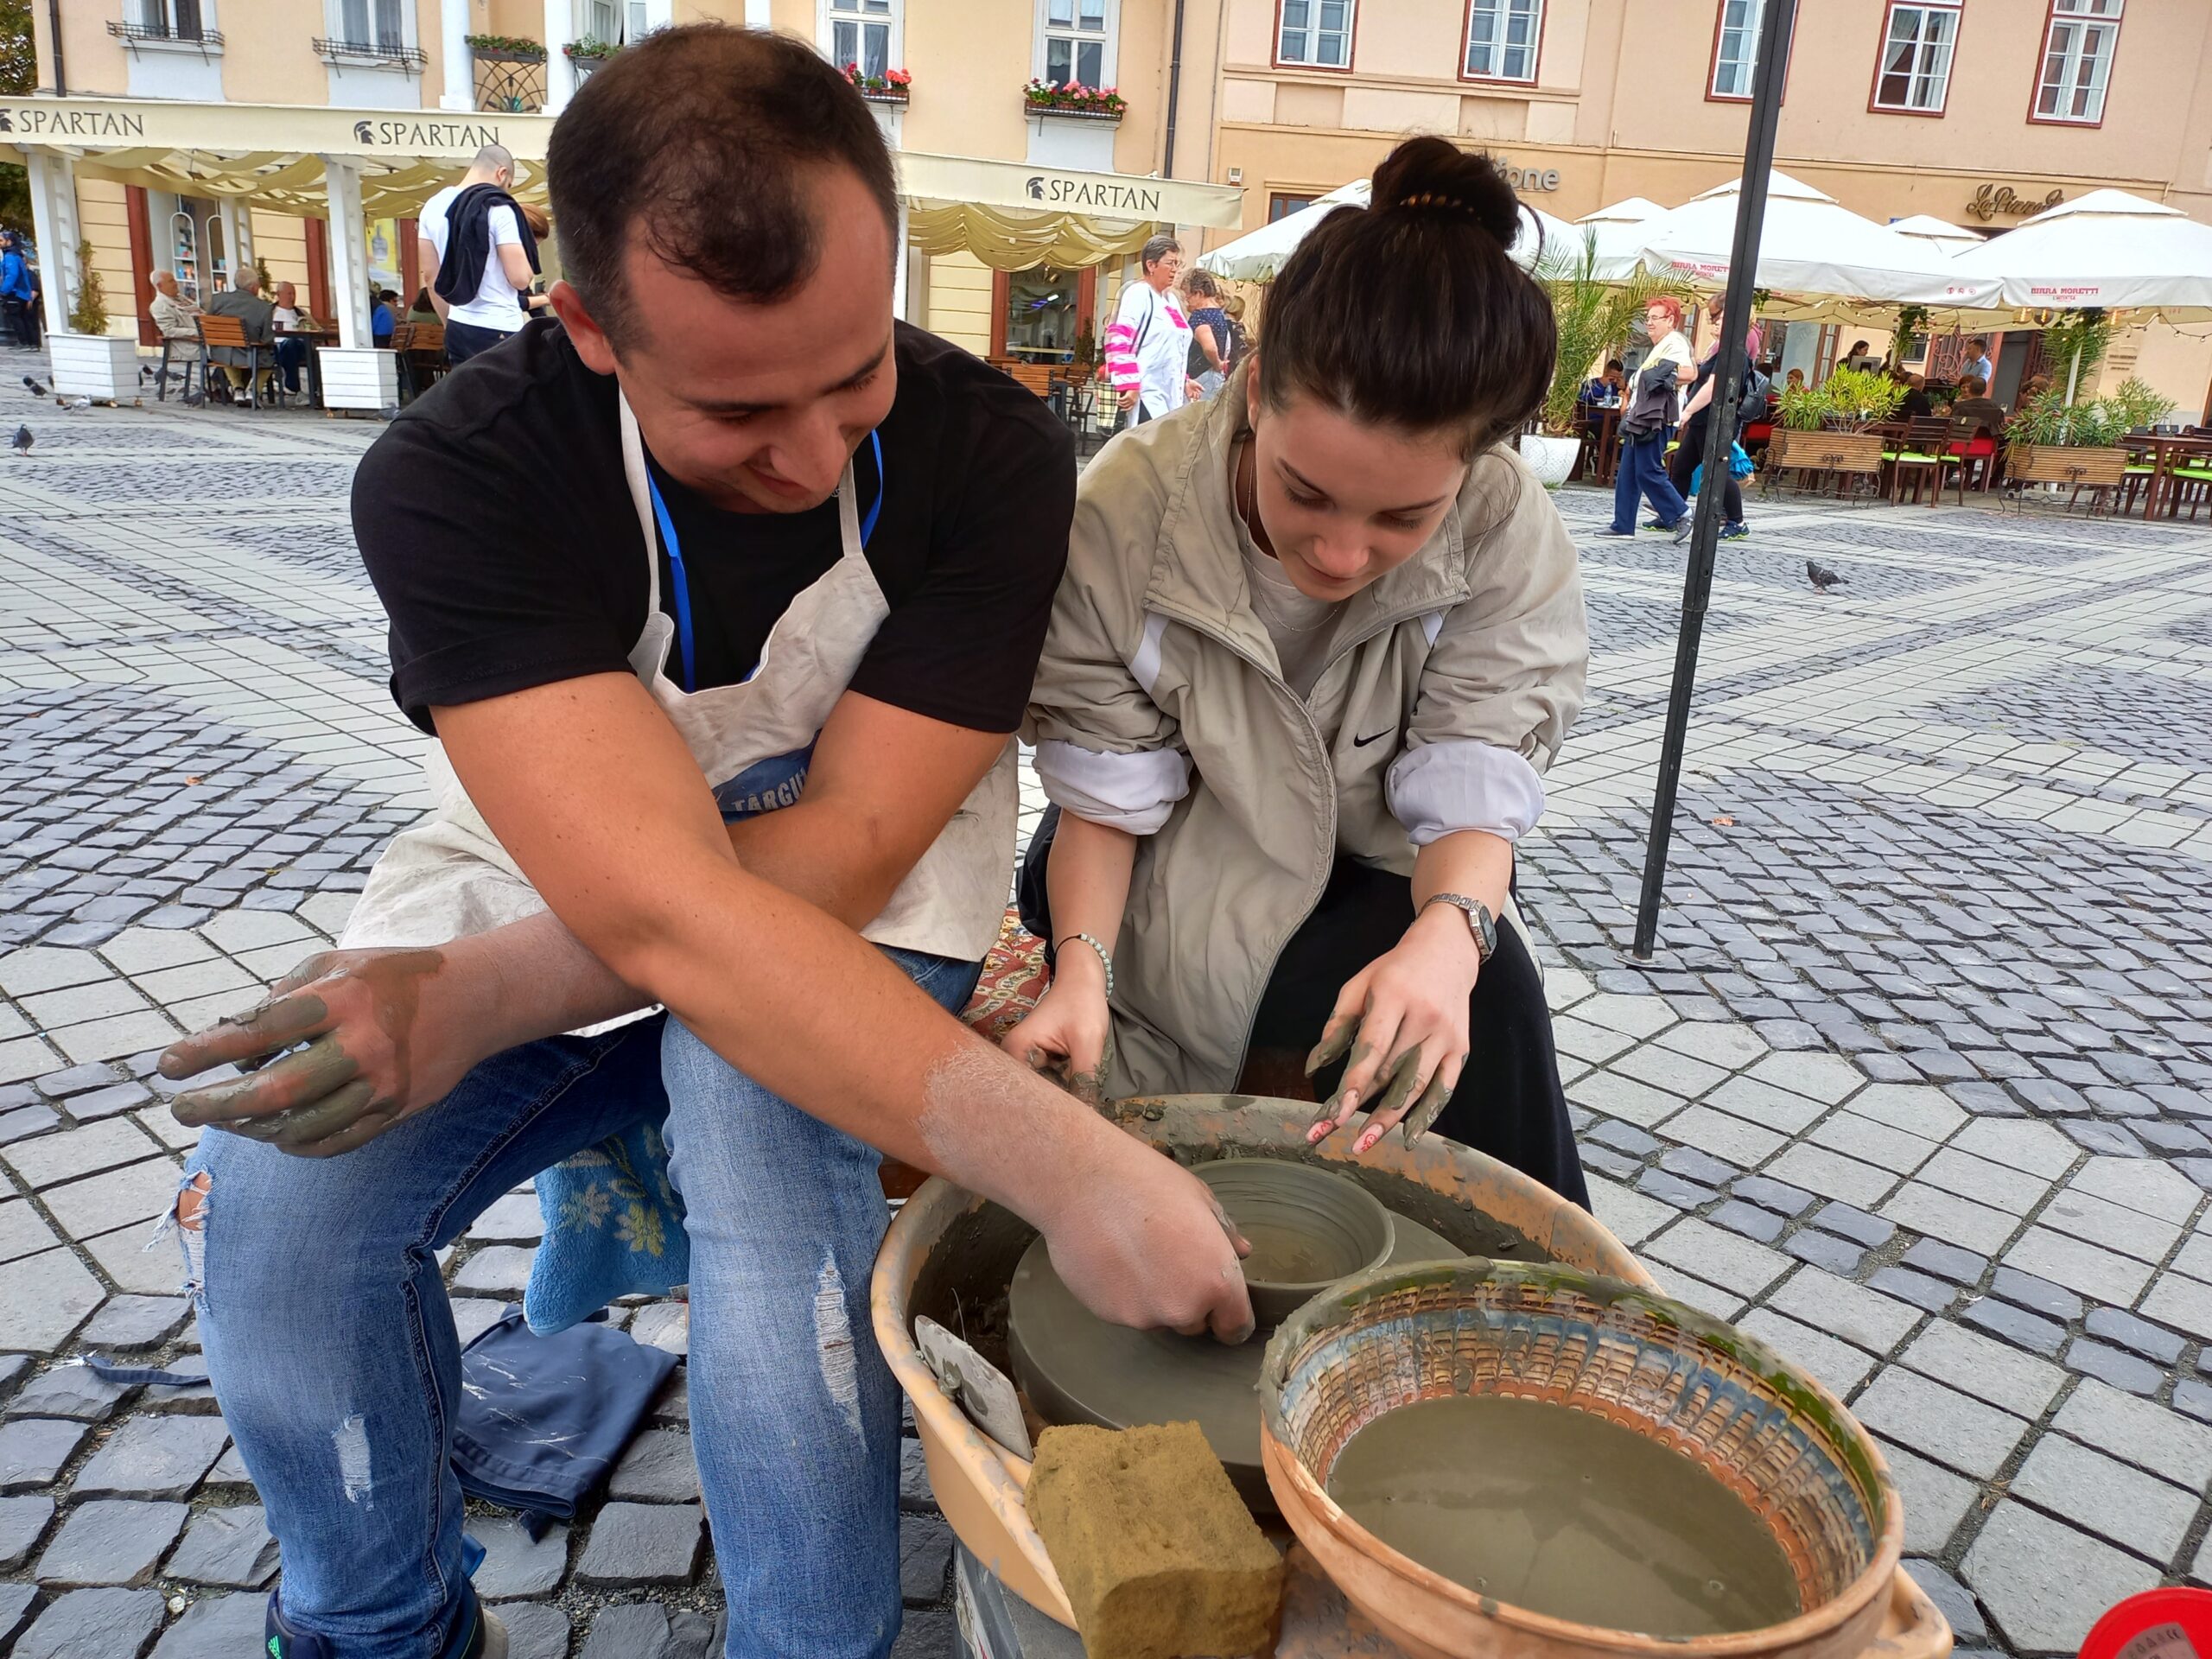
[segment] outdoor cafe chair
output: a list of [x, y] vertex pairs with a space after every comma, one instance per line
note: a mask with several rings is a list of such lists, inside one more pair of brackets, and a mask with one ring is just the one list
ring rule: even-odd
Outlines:
[[[200, 371], [200, 386], [199, 399], [204, 399], [207, 394], [207, 354], [204, 346], [194, 354], [182, 360], [181, 397], [188, 404], [196, 401], [192, 388], [193, 370], [196, 365]], [[156, 374], [156, 402], [165, 401], [167, 383], [171, 372], [172, 353], [176, 346], [187, 342], [164, 334], [162, 338], [162, 352]]]
[[264, 374], [274, 374], [277, 368], [273, 340], [252, 341], [246, 335], [242, 320], [234, 316], [202, 315], [196, 317], [204, 357], [213, 349], [240, 349], [247, 354], [247, 391], [253, 408], [262, 408], [261, 385]]
[[1892, 448], [1885, 445], [1882, 457], [1891, 467], [1890, 499], [1893, 505], [1900, 501], [1906, 480], [1911, 479], [1916, 505], [1920, 500], [1923, 484], [1933, 482], [1929, 505], [1941, 505], [1947, 468], [1955, 469], [1960, 480], [1960, 504], [1963, 505], [1963, 481], [1967, 461], [1966, 450], [1973, 430], [1972, 422], [1941, 416], [1926, 416], [1910, 419]]

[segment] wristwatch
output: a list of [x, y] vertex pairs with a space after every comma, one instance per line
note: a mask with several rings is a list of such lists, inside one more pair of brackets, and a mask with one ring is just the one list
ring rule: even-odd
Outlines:
[[1495, 919], [1488, 906], [1480, 900], [1454, 893], [1439, 893], [1432, 895], [1422, 907], [1440, 903], [1452, 906], [1465, 913], [1476, 943], [1478, 964], [1486, 964], [1495, 952], [1497, 946], [1497, 930]]

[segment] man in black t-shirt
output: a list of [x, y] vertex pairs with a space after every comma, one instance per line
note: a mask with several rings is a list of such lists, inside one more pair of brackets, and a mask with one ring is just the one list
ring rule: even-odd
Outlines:
[[[654, 33], [595, 73], [556, 125], [548, 171], [567, 273], [543, 320], [461, 367], [392, 423], [356, 476], [355, 532], [390, 620], [395, 698], [429, 732], [437, 809], [379, 860], [340, 949], [305, 963], [252, 1012], [179, 1043], [162, 1060], [172, 1077], [226, 1061], [270, 1064], [176, 1096], [179, 1120], [232, 1131], [203, 1136], [177, 1206], [213, 1382], [286, 1559], [268, 1624], [270, 1655], [486, 1659], [505, 1640], [467, 1586], [453, 1439], [517, 1432], [470, 1415], [435, 1255], [501, 1194], [536, 1175], [549, 1226], [542, 1252], [688, 1280], [693, 1441], [728, 1605], [730, 1654], [884, 1655], [898, 1633], [897, 1391], [869, 1332], [869, 1267], [884, 1224], [876, 1148], [946, 1175], [1037, 1225], [1071, 1287], [1105, 1318], [1242, 1339], [1252, 1325], [1230, 1232], [1204, 1185], [957, 1024], [1008, 890], [1014, 809], [1011, 741], [1039, 651], [1074, 506], [1069, 443], [1032, 396], [948, 345], [891, 321], [897, 207], [890, 162], [867, 106], [832, 65], [787, 37], [704, 24]], [[575, 1318], [575, 1277], [531, 1288], [532, 1317]], [[559, 1034], [656, 1007], [666, 1012], [580, 1037]], [[562, 1161], [616, 1137], [596, 1166]]]

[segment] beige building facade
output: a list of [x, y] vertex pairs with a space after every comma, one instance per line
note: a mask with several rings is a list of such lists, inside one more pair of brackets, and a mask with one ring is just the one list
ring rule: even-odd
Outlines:
[[[888, 137], [902, 149], [1104, 175], [1208, 182], [1243, 191], [1243, 224], [1192, 232], [1193, 250], [1228, 239], [1370, 170], [1405, 131], [1440, 131], [1500, 156], [1527, 200], [1566, 219], [1633, 195], [1671, 207], [1740, 171], [1752, 48], [1763, 0], [65, 0], [57, 41], [45, 6], [32, 7], [42, 81], [73, 94], [423, 111], [558, 111], [602, 47], [702, 16], [791, 31], [883, 84], [872, 95]], [[2212, 220], [2212, 4], [2202, 0], [1801, 0], [1779, 135], [1777, 165], [1877, 221], [1925, 213], [1974, 230], [2000, 231], [2042, 204], [2113, 185]], [[981, 353], [1047, 361], [1067, 356], [1110, 307], [1125, 258], [1008, 272], [958, 251], [913, 256], [907, 270], [907, 314]], [[219, 284], [238, 244], [305, 287], [330, 262], [318, 220], [241, 207], [228, 226], [219, 204], [144, 194], [92, 176], [78, 181], [82, 219], [112, 296], [143, 284], [134, 250], [176, 264], [181, 238], [203, 280]], [[2194, 416], [2206, 404], [2212, 328], [2131, 328], [2106, 372], [2145, 373]], [[367, 229], [371, 267], [410, 279], [412, 230], [392, 220]], [[1119, 107], [1031, 102], [1033, 82], [1115, 88]], [[2021, 371], [2032, 319], [1999, 352]]]

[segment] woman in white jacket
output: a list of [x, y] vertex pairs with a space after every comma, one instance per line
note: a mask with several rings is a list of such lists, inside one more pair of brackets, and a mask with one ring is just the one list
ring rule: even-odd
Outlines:
[[1408, 1141], [1429, 1127], [1502, 1158], [1579, 1203], [1586, 1200], [1536, 967], [1508, 914], [1515, 843], [1542, 811], [1542, 774], [1583, 700], [1588, 639], [1573, 547], [1548, 497], [1505, 443], [1541, 401], [1555, 352], [1552, 313], [1541, 292], [1508, 257], [1519, 206], [1494, 162], [1427, 137], [1405, 143], [1375, 173], [1371, 207], [1339, 209], [1309, 236], [1273, 285], [1267, 337], [1217, 397], [1116, 437], [1086, 474], [1029, 717], [1041, 781], [1058, 811], [1032, 844], [1021, 883], [1024, 918], [1051, 944], [1058, 976], [1006, 1046], [1100, 1093], [1235, 1090], [1252, 1058], [1299, 1053], [1327, 1098], [1309, 1133], [1315, 1141], [1354, 1122], [1358, 1152], [1400, 1122]]

